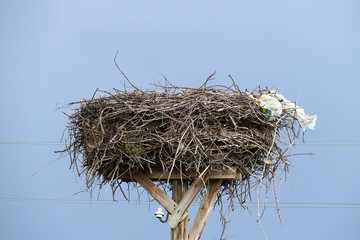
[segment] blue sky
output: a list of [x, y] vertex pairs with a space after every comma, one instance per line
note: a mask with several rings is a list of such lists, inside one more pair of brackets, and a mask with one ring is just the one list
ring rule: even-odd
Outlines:
[[[176, 85], [197, 86], [216, 69], [217, 73], [215, 83], [230, 83], [226, 75], [231, 74], [241, 89], [252, 89], [259, 85], [285, 89], [281, 92], [289, 99], [296, 100], [310, 114], [318, 114], [316, 130], [307, 132], [305, 138], [310, 145], [297, 145], [293, 152], [314, 152], [314, 157], [302, 156], [293, 158], [288, 179], [281, 184], [280, 197], [281, 202], [360, 203], [359, 180], [359, 142], [335, 142], [333, 146], [315, 146], [313, 140], [360, 140], [359, 122], [360, 36], [360, 2], [347, 0], [277, 1], [124, 1], [33, 1], [1, 0], [0, 5], [0, 84], [1, 88], [0, 153], [0, 239], [145, 239], [170, 239], [169, 227], [156, 220], [153, 215], [158, 205], [101, 204], [29, 201], [29, 199], [90, 199], [87, 193], [71, 196], [81, 188], [83, 179], [75, 179], [67, 158], [55, 161], [33, 176], [42, 167], [58, 157], [53, 151], [63, 149], [63, 145], [41, 145], [3, 144], [7, 142], [59, 142], [67, 122], [66, 116], [56, 109], [56, 105], [91, 97], [96, 88], [107, 90], [121, 87], [122, 79], [113, 63], [115, 52], [119, 49], [118, 62], [133, 83], [144, 89], [162, 78], [160, 72]], [[356, 231], [360, 221], [360, 208], [282, 208], [283, 226], [279, 223], [275, 209], [268, 209], [262, 223], [270, 239], [357, 239]], [[266, 239], [256, 220], [256, 208], [251, 215], [238, 209], [229, 215], [228, 235], [235, 235], [232, 239]], [[201, 239], [219, 239], [221, 230], [218, 209], [214, 209]], [[99, 199], [111, 200], [111, 193], [102, 190]], [[26, 198], [26, 201], [5, 201], [7, 198]], [[190, 216], [195, 217], [196, 206], [190, 209]], [[354, 144], [358, 146], [339, 146], [339, 144]]]

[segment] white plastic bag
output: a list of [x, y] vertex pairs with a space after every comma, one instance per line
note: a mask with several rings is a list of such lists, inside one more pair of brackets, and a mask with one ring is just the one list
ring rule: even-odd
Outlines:
[[315, 130], [316, 121], [317, 119], [317, 115], [313, 115], [311, 116], [305, 113], [304, 108], [300, 107], [295, 103], [288, 100], [282, 94], [278, 94], [276, 90], [271, 90], [260, 96], [260, 99], [255, 98], [252, 94], [246, 91], [245, 94], [259, 103], [260, 107], [262, 107], [264, 112], [268, 117], [268, 121], [273, 121], [280, 117], [283, 112], [289, 114], [298, 120], [304, 132], [305, 132], [308, 127], [311, 130]]
[[296, 105], [297, 104], [288, 100], [281, 94], [275, 94], [275, 96], [282, 102], [282, 106], [285, 112], [286, 111], [287, 111], [295, 117], [299, 122], [304, 132], [305, 132], [308, 127], [311, 130], [315, 130], [316, 121], [317, 119], [317, 115], [313, 115], [311, 116], [305, 113], [304, 109], [303, 108]]
[[[276, 118], [281, 116], [283, 107], [282, 108], [282, 104], [275, 98], [271, 96], [267, 95], [261, 95], [259, 101], [260, 106], [264, 109], [265, 114], [268, 115], [268, 120], [270, 121], [274, 121]], [[266, 111], [266, 110], [268, 110], [270, 111]]]

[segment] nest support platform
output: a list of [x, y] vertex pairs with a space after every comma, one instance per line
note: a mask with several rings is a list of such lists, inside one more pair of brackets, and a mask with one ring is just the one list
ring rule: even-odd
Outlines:
[[[197, 174], [190, 172], [185, 173], [175, 172], [170, 175], [159, 168], [158, 169], [146, 170], [148, 171], [139, 170], [130, 174], [132, 178], [126, 178], [126, 175], [123, 180], [128, 180], [135, 181], [141, 185], [151, 196], [171, 214], [167, 222], [172, 229], [171, 232], [171, 240], [199, 240], [215, 202], [216, 197], [223, 180], [237, 180], [241, 179], [241, 175], [236, 168], [230, 168], [226, 171], [213, 171], [213, 173], [206, 172], [201, 176], [193, 178]], [[192, 226], [188, 234], [188, 221], [190, 220], [188, 216], [188, 209], [203, 187], [205, 187], [207, 182], [206, 192], [203, 198]], [[157, 179], [163, 180], [167, 179], [172, 182], [173, 188], [172, 190], [173, 198], [171, 198], [152, 181]], [[187, 182], [189, 178], [192, 182], [188, 190], [186, 182]]]

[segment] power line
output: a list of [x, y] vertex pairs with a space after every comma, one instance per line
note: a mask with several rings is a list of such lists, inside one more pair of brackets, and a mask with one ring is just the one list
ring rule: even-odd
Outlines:
[[23, 142], [15, 142], [17, 141], [12, 142], [4, 141], [5, 142], [0, 142], [0, 144], [7, 145], [65, 145], [65, 143], [57, 142], [37, 142], [33, 141]]
[[360, 139], [351, 139], [353, 140], [347, 139], [341, 139], [337, 140], [308, 140], [304, 142], [360, 142]]
[[[99, 205], [160, 205], [154, 201], [136, 200], [129, 200], [131, 201], [121, 200], [116, 201], [110, 200], [94, 200], [72, 199], [61, 199], [39, 198], [18, 198], [0, 197], [0, 202], [36, 202], [45, 203], [68, 204], [81, 204], [90, 205], [94, 204]], [[332, 209], [330, 208], [339, 209], [360, 209], [360, 202], [351, 203], [339, 202], [279, 202], [279, 208], [317, 208], [319, 209], [324, 208]], [[276, 202], [267, 202], [265, 207], [272, 208], [276, 208]], [[247, 202], [247, 205], [256, 204], [256, 202]], [[260, 202], [260, 206], [264, 208], [264, 202]], [[231, 203], [229, 202], [223, 202], [223, 204], [228, 205]], [[235, 202], [234, 206], [239, 206], [241, 205]], [[195, 202], [195, 205], [199, 205], [201, 202]]]
[[304, 143], [306, 144], [298, 144], [295, 146], [337, 146], [342, 147], [342, 146], [346, 147], [344, 146], [348, 147], [355, 146], [360, 146], [360, 144], [308, 144]]

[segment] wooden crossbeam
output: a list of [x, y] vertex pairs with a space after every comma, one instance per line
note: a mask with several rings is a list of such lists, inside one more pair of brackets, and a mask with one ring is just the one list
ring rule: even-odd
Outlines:
[[185, 194], [180, 202], [175, 209], [174, 213], [172, 214], [171, 215], [167, 222], [170, 227], [174, 228], [184, 219], [183, 215], [188, 209], [191, 204], [202, 188], [206, 182], [210, 177], [210, 173], [206, 173], [202, 178], [196, 178], [193, 182], [190, 187]]
[[201, 203], [198, 211], [190, 231], [189, 236], [189, 240], [196, 240], [200, 239], [200, 237], [203, 231], [214, 204], [216, 197], [222, 183], [222, 179], [213, 179], [215, 180], [210, 180], [204, 197]]
[[[187, 171], [181, 172], [174, 168], [170, 174], [170, 170], [165, 170], [159, 167], [152, 167], [154, 168], [142, 170], [143, 174], [147, 176], [150, 179], [154, 181], [180, 180], [194, 180], [200, 174], [195, 171]], [[239, 170], [235, 167], [230, 167], [225, 170], [212, 170], [211, 173], [210, 179], [214, 179], [235, 180], [241, 180], [241, 174]], [[133, 174], [128, 174], [121, 176], [121, 179], [125, 181], [132, 181], [136, 178], [133, 178]]]

